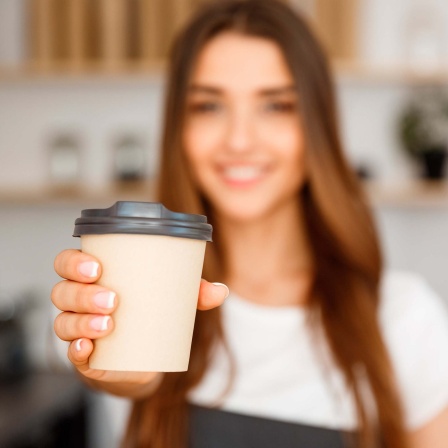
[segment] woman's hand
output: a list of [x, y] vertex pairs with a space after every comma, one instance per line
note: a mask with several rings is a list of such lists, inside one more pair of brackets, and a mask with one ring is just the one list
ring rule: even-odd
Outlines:
[[[68, 357], [81, 375], [93, 386], [115, 394], [138, 398], [151, 393], [160, 382], [162, 374], [158, 372], [122, 372], [98, 370], [89, 368], [88, 360], [93, 350], [92, 340], [106, 336], [113, 331], [114, 323], [111, 314], [116, 309], [119, 299], [114, 292], [93, 283], [101, 277], [101, 265], [96, 259], [77, 250], [65, 250], [56, 257], [54, 267], [58, 275], [66, 279], [56, 284], [52, 291], [51, 298], [55, 306], [62, 311], [55, 319], [54, 328], [57, 335], [60, 339], [70, 342]], [[207, 310], [221, 305], [228, 294], [228, 288], [221, 284], [213, 284], [201, 279], [200, 290], [198, 300], [198, 309]]]

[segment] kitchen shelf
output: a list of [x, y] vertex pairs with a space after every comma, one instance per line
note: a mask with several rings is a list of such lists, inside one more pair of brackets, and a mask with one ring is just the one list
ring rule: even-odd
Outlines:
[[347, 61], [337, 60], [333, 62], [333, 69], [338, 81], [347, 82], [353, 82], [381, 84], [427, 85], [448, 85], [448, 66], [442, 66], [436, 69], [424, 69], [416, 70], [403, 64], [389, 65], [379, 65], [371, 64], [355, 61]]
[[[116, 200], [150, 201], [156, 197], [156, 180], [137, 183], [121, 184], [112, 185], [108, 188], [98, 189], [88, 189], [84, 187], [63, 190], [49, 187], [30, 190], [0, 190], [0, 205], [20, 206], [29, 205], [52, 205], [102, 206], [112, 205]], [[433, 208], [448, 209], [448, 180], [438, 181], [409, 180], [405, 182], [391, 182], [369, 181], [364, 182], [364, 186], [373, 206], [384, 208]]]
[[410, 180], [398, 182], [388, 182], [368, 181], [364, 183], [367, 192], [374, 206], [385, 208], [431, 208], [448, 209], [448, 180], [433, 181], [417, 180]]
[[[97, 82], [101, 84], [105, 82], [113, 82], [128, 83], [161, 81], [165, 75], [167, 64], [164, 60], [149, 62], [128, 61], [122, 64], [117, 63], [110, 65], [102, 63], [91, 63], [80, 66], [66, 63], [61, 63], [44, 66], [32, 63], [17, 67], [0, 67], [0, 86], [17, 83], [49, 83], [66, 84], [88, 82]], [[336, 60], [332, 63], [333, 71], [338, 82], [347, 83], [383, 84], [426, 85], [448, 85], [448, 67], [441, 68], [436, 70], [416, 71], [402, 65], [388, 66], [379, 66], [360, 62]]]
[[12, 190], [0, 190], [0, 205], [15, 205], [19, 206], [36, 205], [47, 205], [54, 206], [67, 205], [104, 206], [111, 205], [116, 201], [122, 200], [135, 201], [150, 201], [154, 199], [156, 194], [156, 180], [151, 181], [120, 183], [112, 185], [107, 188], [99, 188], [93, 189], [80, 186], [71, 188], [60, 188], [49, 186], [31, 190], [22, 189]]
[[89, 82], [97, 82], [102, 85], [105, 82], [150, 82], [162, 80], [166, 69], [166, 61], [143, 62], [127, 62], [124, 64], [118, 64], [108, 65], [97, 63], [90, 63], [86, 65], [76, 66], [66, 63], [53, 64], [50, 66], [44, 66], [36, 64], [28, 64], [16, 67], [0, 67], [0, 85], [37, 83], [66, 84]]

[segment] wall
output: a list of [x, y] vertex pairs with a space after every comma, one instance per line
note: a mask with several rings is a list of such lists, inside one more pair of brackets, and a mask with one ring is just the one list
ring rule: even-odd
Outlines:
[[[415, 62], [414, 68], [425, 70], [425, 66], [446, 65], [448, 54], [448, 3], [444, 0], [360, 0], [361, 8], [359, 26], [359, 48], [363, 60], [369, 63], [386, 66], [401, 63], [407, 63], [411, 65]], [[426, 41], [419, 49], [413, 47], [422, 36]]]
[[26, 54], [26, 13], [25, 8], [26, 4], [26, 0], [1, 0], [0, 5], [0, 64], [11, 65], [16, 65], [22, 62]]

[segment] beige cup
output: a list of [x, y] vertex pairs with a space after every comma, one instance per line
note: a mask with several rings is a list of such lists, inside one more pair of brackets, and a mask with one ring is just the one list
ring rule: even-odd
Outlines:
[[[206, 243], [211, 239], [211, 227], [202, 215], [188, 215], [170, 212], [160, 204], [145, 203], [119, 202], [109, 209], [83, 211], [84, 215], [76, 221], [75, 236], [81, 236], [81, 250], [96, 257], [102, 264], [102, 275], [97, 283], [117, 293], [118, 307], [112, 315], [115, 327], [111, 334], [95, 341], [95, 347], [89, 361], [90, 367], [96, 369], [124, 371], [187, 371]], [[153, 232], [168, 233], [177, 235], [157, 234]], [[96, 212], [102, 216], [92, 216]], [[91, 233], [99, 230], [103, 233]], [[137, 233], [129, 233], [137, 229]]]

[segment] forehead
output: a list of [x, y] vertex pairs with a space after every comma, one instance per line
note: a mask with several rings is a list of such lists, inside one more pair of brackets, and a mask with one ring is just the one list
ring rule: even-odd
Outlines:
[[258, 37], [248, 36], [234, 32], [227, 32], [218, 35], [208, 42], [200, 52], [192, 78], [192, 82], [196, 84], [208, 84], [220, 87], [224, 89], [245, 91], [262, 89], [268, 86], [280, 86], [293, 84], [293, 79], [280, 48], [274, 41]]

